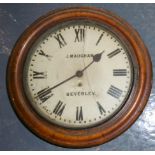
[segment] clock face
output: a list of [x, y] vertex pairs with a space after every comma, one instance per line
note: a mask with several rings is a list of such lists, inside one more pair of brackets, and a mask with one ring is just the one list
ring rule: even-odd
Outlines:
[[24, 65], [24, 74], [23, 79], [24, 83], [24, 87], [27, 97], [36, 111], [44, 118], [57, 125], [69, 128], [83, 128], [95, 126], [109, 119], [116, 114], [123, 105], [128, 97], [132, 86], [132, 62], [129, 55], [129, 51], [119, 37], [104, 26], [93, 22], [89, 22], [84, 20], [80, 21], [76, 20], [76, 21], [67, 22], [63, 24], [59, 24], [53, 28], [50, 29], [39, 37], [30, 50]]

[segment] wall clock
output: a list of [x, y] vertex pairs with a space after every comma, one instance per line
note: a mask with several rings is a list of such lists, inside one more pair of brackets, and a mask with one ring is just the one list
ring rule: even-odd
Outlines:
[[12, 104], [16, 112], [21, 119], [31, 131], [43, 139], [51, 143], [65, 147], [79, 148], [95, 146], [106, 142], [116, 137], [129, 128], [142, 112], [147, 102], [150, 93], [152, 80], [152, 70], [150, 58], [147, 49], [139, 35], [128, 23], [116, 15], [108, 11], [90, 7], [78, 7], [76, 8], [68, 8], [51, 12], [40, 18], [27, 28], [17, 42], [13, 50], [9, 60], [7, 74], [7, 81], [8, 93]]

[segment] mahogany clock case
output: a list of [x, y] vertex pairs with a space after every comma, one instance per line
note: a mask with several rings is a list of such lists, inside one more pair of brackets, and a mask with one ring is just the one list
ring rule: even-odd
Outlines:
[[[18, 115], [25, 124], [37, 135], [47, 141], [51, 143], [65, 147], [69, 147], [78, 148], [95, 146], [106, 142], [114, 138], [119, 135], [131, 126], [141, 113], [143, 110], [146, 104], [150, 94], [152, 82], [152, 68], [150, 58], [147, 49], [138, 33], [125, 21], [113, 13], [109, 11], [90, 7], [78, 7], [72, 8], [62, 9], [58, 11], [53, 11], [43, 16], [29, 26], [19, 39], [16, 44], [13, 50], [9, 60], [7, 74], [7, 81], [8, 93], [12, 104], [14, 108]], [[56, 24], [71, 20], [76, 20], [85, 19], [94, 21], [107, 26], [113, 32], [118, 35], [120, 39], [124, 41], [132, 53], [134, 68], [134, 78], [133, 87], [129, 97], [126, 102], [124, 106], [120, 110], [113, 118], [106, 122], [97, 126], [85, 129], [74, 130], [61, 127], [53, 124], [44, 119], [34, 110], [26, 96], [23, 87], [23, 79], [22, 81], [23, 68], [27, 53], [33, 44], [36, 39], [49, 28], [55, 26]]]

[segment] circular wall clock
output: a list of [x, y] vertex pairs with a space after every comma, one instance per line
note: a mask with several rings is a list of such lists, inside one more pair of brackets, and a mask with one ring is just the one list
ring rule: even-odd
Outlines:
[[14, 108], [21, 120], [38, 136], [51, 143], [65, 147], [69, 147], [78, 148], [95, 146], [106, 142], [116, 137], [129, 128], [142, 112], [147, 102], [150, 93], [152, 80], [152, 70], [150, 58], [146, 47], [137, 32], [125, 21], [111, 12], [90, 7], [79, 7], [75, 8], [68, 8], [61, 10], [51, 12], [40, 18], [31, 25], [27, 29], [18, 40], [13, 50], [8, 64], [7, 79], [8, 93]]

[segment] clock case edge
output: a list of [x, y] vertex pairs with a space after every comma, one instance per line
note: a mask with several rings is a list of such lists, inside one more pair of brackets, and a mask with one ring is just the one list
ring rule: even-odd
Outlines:
[[[93, 7], [78, 7], [74, 8], [70, 8], [62, 9], [58, 11], [53, 11], [45, 15], [40, 18], [29, 27], [27, 29], [16, 43], [16, 44], [9, 59], [7, 70], [7, 85], [9, 97], [11, 101], [12, 105], [20, 119], [22, 120], [29, 129], [40, 137], [49, 142], [60, 146], [67, 147], [77, 148], [90, 147], [98, 145], [106, 142], [116, 137], [129, 128], [135, 121], [142, 112], [148, 100], [152, 85], [152, 66], [150, 58], [147, 49], [136, 30], [132, 28], [129, 24], [119, 17], [109, 11], [95, 8]], [[86, 18], [91, 20], [95, 20], [107, 23], [117, 31], [121, 32], [123, 37], [127, 38], [135, 52], [135, 54], [139, 68], [137, 68], [139, 74], [138, 75], [136, 80], [137, 84], [133, 96], [128, 99], [128, 107], [114, 119], [111, 123], [106, 126], [101, 124], [95, 127], [81, 130], [77, 130], [65, 129], [56, 125], [51, 124], [36, 114], [33, 109], [30, 105], [23, 91], [22, 82], [22, 72], [23, 60], [26, 56], [26, 51], [28, 51], [34, 40], [50, 26], [53, 26], [61, 22], [73, 19], [81, 19]]]

